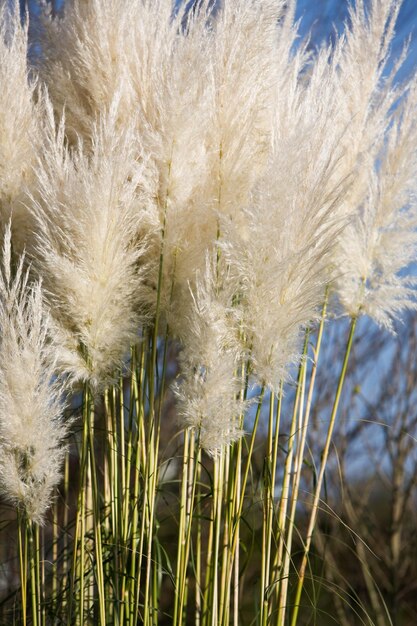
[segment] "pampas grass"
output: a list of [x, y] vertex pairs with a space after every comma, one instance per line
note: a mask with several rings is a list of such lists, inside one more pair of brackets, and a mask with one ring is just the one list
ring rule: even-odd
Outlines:
[[[407, 272], [416, 255], [417, 77], [398, 87], [394, 78], [407, 52], [386, 72], [399, 4], [393, 0], [356, 1], [345, 30], [332, 47], [310, 52], [306, 42], [299, 42], [294, 16], [295, 2], [226, 0], [218, 6], [207, 0], [174, 8], [170, 1], [68, 0], [60, 15], [52, 15], [44, 6], [36, 67], [29, 68], [27, 26], [21, 26], [17, 7], [2, 3], [0, 14], [0, 217], [5, 234], [0, 281], [0, 491], [18, 512], [19, 608], [14, 624], [117, 624], [225, 626], [248, 623], [246, 595], [253, 594], [244, 572], [252, 566], [249, 531], [252, 515], [259, 520], [261, 555], [252, 624], [302, 625], [305, 586], [331, 445], [358, 318], [365, 314], [389, 330], [405, 309], [415, 309], [415, 285]], [[319, 362], [321, 342], [334, 316], [347, 316], [350, 326], [344, 353], [337, 355], [340, 374], [315, 467], [312, 487], [305, 479], [317, 376], [327, 377]], [[48, 508], [60, 482], [64, 456], [63, 501], [53, 503], [53, 535], [39, 530], [50, 526]], [[256, 482], [256, 462], [262, 446], [262, 481]], [[72, 419], [63, 418], [70, 403], [79, 407]], [[305, 529], [298, 523], [301, 504], [305, 505]]]
[[32, 225], [25, 207], [25, 195], [26, 185], [30, 185], [33, 174], [32, 169], [36, 154], [40, 147], [39, 125], [40, 111], [36, 101], [37, 78], [29, 69], [27, 59], [29, 48], [27, 23], [21, 25], [18, 4], [13, 2], [8, 9], [8, 2], [1, 2], [0, 7], [0, 182], [0, 203], [1, 229], [2, 235], [12, 213], [13, 215], [13, 243], [16, 249], [23, 250], [26, 239], [31, 230]]
[[9, 225], [6, 229], [2, 253], [2, 266], [0, 282], [0, 325], [2, 333], [1, 347], [0, 420], [0, 446], [1, 450], [0, 477], [2, 494], [18, 508], [20, 512], [32, 522], [43, 523], [45, 514], [50, 504], [53, 490], [59, 482], [64, 453], [63, 441], [68, 428], [63, 420], [64, 405], [63, 401], [64, 389], [63, 382], [58, 379], [54, 382], [52, 378], [56, 371], [59, 349], [53, 337], [51, 319], [45, 306], [40, 282], [29, 285], [27, 271], [23, 270], [24, 258], [18, 260], [16, 274], [12, 275], [11, 234]]

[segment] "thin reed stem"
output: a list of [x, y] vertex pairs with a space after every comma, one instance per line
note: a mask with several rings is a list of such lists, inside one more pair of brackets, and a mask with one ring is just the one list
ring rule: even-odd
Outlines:
[[196, 517], [197, 521], [196, 536], [195, 559], [195, 626], [201, 626], [202, 596], [203, 585], [201, 577], [202, 575], [202, 511], [201, 501], [202, 497], [201, 488], [201, 447], [197, 444], [196, 471]]
[[[280, 559], [281, 570], [280, 579], [280, 591], [278, 611], [278, 623], [282, 624], [284, 623], [288, 592], [292, 537], [295, 520], [291, 514], [292, 512], [290, 508], [290, 514], [287, 519], [281, 518], [284, 526], [280, 526], [282, 534], [282, 540], [280, 544], [283, 550]], [[285, 468], [286, 472], [285, 476], [287, 493], [286, 492], [285, 513], [287, 516], [289, 494], [290, 490], [289, 483], [292, 472], [296, 476], [298, 472], [301, 472], [301, 466], [298, 461], [297, 451], [300, 447], [300, 437], [302, 437], [302, 418], [304, 410], [304, 403], [307, 371], [306, 360], [306, 353], [303, 358], [304, 362], [304, 366], [301, 371], [301, 379], [299, 383], [300, 394], [297, 409], [294, 413], [294, 416], [298, 416], [297, 432], [293, 435], [294, 439], [291, 443], [291, 451], [287, 458], [290, 458], [289, 466]], [[294, 477], [293, 479], [291, 502], [294, 503]], [[306, 341], [308, 344], [309, 331], [306, 331]], [[290, 463], [294, 461], [293, 465]]]
[[94, 542], [95, 560], [94, 565], [98, 596], [99, 614], [99, 622], [100, 626], [106, 626], [106, 608], [105, 603], [106, 599], [104, 587], [103, 553], [102, 544], [100, 509], [100, 496], [98, 484], [96, 459], [94, 441], [94, 421], [95, 417], [94, 402], [89, 388], [86, 384], [85, 395], [85, 399], [87, 415], [88, 444], [91, 473], [92, 501], [93, 514]]
[[[72, 620], [74, 607], [74, 602], [78, 601], [78, 606], [75, 611], [75, 623], [79, 626], [84, 625], [85, 571], [85, 544], [86, 488], [86, 480], [88, 457], [88, 434], [87, 405], [83, 397], [83, 426], [81, 444], [81, 448], [79, 454], [80, 461], [79, 470], [79, 485], [77, 501], [77, 509], [73, 545], [72, 563], [71, 570], [69, 592], [69, 601], [67, 617], [67, 626], [72, 626], [73, 622]], [[77, 578], [79, 582], [77, 587]]]
[[344, 384], [355, 331], [357, 322], [357, 316], [351, 318], [350, 328], [343, 361], [333, 406], [328, 427], [325, 444], [321, 458], [321, 465], [315, 488], [314, 497], [302, 558], [298, 576], [298, 581], [295, 598], [294, 607], [291, 620], [291, 626], [296, 626], [305, 576], [312, 539], [319, 509], [321, 491], [334, 428], [338, 409]]
[[[233, 515], [233, 524], [231, 525], [230, 542], [227, 552], [228, 557], [227, 564], [227, 575], [224, 581], [225, 588], [230, 589], [231, 582], [233, 574], [233, 564], [238, 548], [238, 544], [240, 533], [240, 522], [242, 515], [246, 491], [247, 483], [251, 467], [253, 451], [265, 393], [264, 385], [261, 389], [258, 399], [257, 408], [248, 447], [248, 450], [243, 479], [239, 478], [234, 484], [235, 488]], [[223, 615], [220, 616], [224, 625], [227, 616], [225, 612], [225, 604], [223, 607]], [[238, 599], [235, 595], [235, 599], [238, 607]], [[238, 457], [240, 460], [240, 453]], [[234, 611], [237, 613], [238, 609]]]
[[266, 626], [270, 617], [270, 606], [269, 599], [271, 550], [272, 546], [274, 509], [275, 491], [275, 482], [277, 462], [282, 402], [283, 385], [281, 382], [278, 394], [278, 401], [275, 409], [275, 394], [271, 391], [270, 398], [267, 443], [267, 450], [264, 462], [264, 487], [265, 491], [264, 502], [263, 536], [262, 553], [261, 582], [261, 599], [260, 620], [261, 626]]
[[51, 579], [52, 609], [54, 610], [57, 603], [57, 599], [59, 583], [58, 560], [58, 549], [59, 535], [58, 531], [59, 527], [59, 511], [57, 498], [55, 499], [52, 506], [52, 561], [51, 566], [52, 570], [51, 575]]
[[40, 608], [38, 578], [38, 562], [39, 556], [36, 547], [34, 535], [35, 531], [33, 523], [26, 519], [26, 530], [28, 538], [29, 569], [30, 573], [31, 606], [32, 610], [32, 626], [38, 626], [40, 623], [39, 614]]
[[44, 529], [40, 528], [37, 523], [35, 526], [35, 546], [37, 558], [37, 585], [38, 591], [39, 613], [40, 623], [42, 626], [46, 626], [46, 617], [45, 594], [45, 565], [44, 542]]
[[225, 464], [225, 450], [222, 448], [214, 460], [214, 473], [213, 480], [214, 490], [213, 494], [214, 506], [214, 537], [212, 563], [212, 583], [212, 593], [210, 599], [211, 621], [211, 626], [217, 626], [219, 613], [219, 561], [220, 543], [222, 523], [222, 508]]
[[146, 352], [142, 343], [140, 357], [135, 359], [136, 366], [133, 371], [133, 388], [135, 396], [136, 424], [137, 433], [134, 458], [134, 475], [133, 498], [132, 529], [131, 545], [130, 592], [130, 601], [129, 618], [131, 624], [136, 625], [137, 621], [139, 606], [141, 569], [143, 542], [143, 534], [138, 534], [138, 527], [143, 531], [144, 519], [143, 509], [142, 512], [142, 521], [139, 525], [139, 501], [140, 483], [141, 471], [145, 472], [146, 462], [146, 445], [144, 419], [145, 415], [144, 399], [144, 395], [146, 372]]
[[156, 388], [156, 372], [158, 367], [157, 350], [158, 335], [157, 334], [157, 318], [156, 316], [154, 329], [151, 344], [151, 359], [149, 363], [149, 373], [148, 377], [149, 387], [149, 433], [147, 443], [147, 461], [145, 475], [145, 490], [146, 504], [144, 503], [143, 515], [146, 522], [144, 529], [146, 535], [147, 557], [145, 575], [144, 620], [144, 626], [148, 626], [152, 622], [153, 614], [157, 609], [152, 603], [151, 587], [152, 557], [152, 547], [154, 527], [156, 490], [158, 482], [158, 458], [159, 446], [160, 424], [156, 410], [155, 412]]
[[185, 574], [186, 568], [185, 551], [186, 535], [187, 531], [186, 527], [187, 495], [188, 491], [187, 486], [188, 479], [189, 451], [190, 429], [185, 427], [184, 431], [183, 454], [181, 492], [179, 516], [178, 543], [175, 583], [175, 598], [174, 603], [173, 626], [182, 623], [182, 607], [184, 602], [185, 586]]
[[[284, 468], [284, 473], [282, 482], [281, 495], [278, 510], [278, 530], [279, 536], [278, 545], [274, 559], [272, 575], [275, 588], [275, 597], [278, 604], [280, 599], [280, 590], [282, 583], [283, 555], [285, 547], [285, 538], [290, 487], [295, 443], [298, 427], [298, 419], [299, 407], [303, 397], [305, 380], [306, 359], [308, 344], [309, 331], [306, 330], [303, 351], [301, 360], [299, 366], [296, 391], [288, 441], [287, 453]], [[282, 607], [278, 606], [278, 617], [282, 611]]]
[[23, 514], [18, 509], [17, 516], [18, 546], [19, 566], [20, 587], [21, 595], [22, 617], [22, 626], [26, 626], [27, 622], [27, 592], [28, 570], [28, 551], [26, 525]]
[[[326, 289], [321, 318], [317, 334], [316, 344], [313, 348], [313, 359], [306, 404], [304, 412], [302, 410], [303, 406], [303, 402], [300, 403], [300, 427], [301, 431], [296, 454], [296, 459], [291, 498], [291, 503], [285, 547], [285, 551], [279, 609], [282, 613], [282, 624], [284, 621], [288, 597], [289, 576], [292, 550], [293, 533], [295, 525], [295, 519], [304, 458], [304, 454], [307, 436], [311, 407], [317, 371], [318, 362], [327, 312], [328, 294], [328, 289]], [[306, 370], [303, 375], [306, 376]]]
[[64, 466], [63, 498], [64, 502], [63, 507], [63, 527], [64, 531], [63, 538], [62, 575], [61, 587], [63, 591], [63, 611], [65, 611], [69, 603], [70, 586], [68, 583], [70, 575], [70, 561], [69, 538], [69, 533], [68, 529], [69, 525], [70, 491], [70, 482], [69, 478], [70, 468], [70, 460], [69, 451], [67, 450], [65, 455]]

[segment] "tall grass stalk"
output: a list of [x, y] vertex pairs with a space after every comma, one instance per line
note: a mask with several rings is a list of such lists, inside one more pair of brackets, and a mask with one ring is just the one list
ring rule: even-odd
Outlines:
[[333, 432], [346, 375], [347, 369], [357, 323], [357, 316], [351, 318], [350, 327], [344, 356], [328, 427], [326, 437], [324, 448], [321, 457], [321, 464], [315, 488], [310, 518], [303, 550], [303, 555], [298, 574], [298, 580], [293, 611], [291, 619], [291, 626], [297, 626], [298, 615], [310, 549], [317, 517], [320, 507], [320, 503], [321, 491], [332, 439]]
[[52, 569], [52, 581], [51, 586], [52, 602], [56, 605], [58, 594], [59, 582], [60, 578], [59, 577], [61, 573], [58, 572], [58, 560], [59, 538], [59, 509], [57, 500], [54, 500], [52, 507], [52, 561], [51, 565]]
[[106, 626], [106, 596], [104, 586], [104, 565], [101, 524], [101, 510], [100, 495], [97, 472], [96, 454], [95, 452], [94, 425], [95, 415], [94, 402], [88, 387], [86, 387], [84, 401], [86, 405], [86, 416], [88, 437], [89, 465], [91, 472], [92, 517], [94, 533], [94, 551], [95, 555], [94, 566], [94, 575], [96, 580], [98, 601], [99, 617], [98, 623], [102, 626]]
[[236, 516], [236, 510], [240, 488], [239, 485], [240, 480], [241, 464], [236, 462], [240, 458], [239, 446], [239, 442], [235, 442], [227, 451], [226, 462], [226, 472], [224, 503], [224, 509], [223, 548], [222, 553], [220, 597], [220, 624], [230, 624], [231, 600], [233, 596], [232, 591], [234, 568], [234, 560], [237, 558], [238, 548], [233, 556], [231, 553], [231, 544], [233, 525], [237, 523]]
[[26, 531], [28, 539], [29, 571], [29, 576], [31, 596], [31, 600], [32, 614], [31, 612], [33, 626], [40, 626], [41, 621], [40, 616], [39, 578], [39, 552], [37, 549], [37, 544], [35, 536], [36, 530], [30, 520], [26, 520]]
[[[235, 551], [234, 559], [233, 580], [233, 622], [234, 626], [238, 626], [239, 618], [239, 602], [240, 580], [240, 519], [239, 521], [234, 514], [233, 520], [235, 527], [235, 540], [237, 548]], [[241, 472], [237, 470], [235, 484], [236, 486], [235, 497], [234, 501], [239, 503], [241, 495]], [[237, 448], [236, 459], [236, 466], [240, 468], [242, 455], [242, 444], [240, 440], [235, 448]]]
[[[131, 536], [133, 536], [132, 521], [132, 496], [131, 491], [132, 479], [134, 480], [134, 471], [135, 465], [134, 461], [135, 445], [138, 446], [137, 433], [137, 428], [138, 424], [135, 424], [135, 403], [136, 399], [135, 390], [135, 377], [133, 373], [136, 367], [135, 357], [135, 349], [131, 349], [131, 367], [132, 373], [130, 378], [128, 427], [126, 452], [122, 446], [122, 461], [125, 467], [126, 478], [123, 497], [122, 528], [122, 542], [121, 565], [122, 581], [120, 595], [120, 623], [124, 623], [130, 616], [129, 562], [129, 555], [131, 555]], [[124, 418], [120, 420], [120, 428], [125, 428], [125, 415], [124, 404], [121, 400], [120, 407]], [[124, 396], [122, 379], [120, 383], [121, 395], [121, 399]]]
[[196, 626], [201, 626], [202, 618], [202, 604], [203, 590], [204, 588], [202, 578], [202, 503], [201, 505], [202, 497], [202, 469], [202, 461], [201, 459], [202, 453], [201, 449], [198, 445], [197, 449], [196, 466], [196, 502], [195, 509], [196, 526], [195, 549], [195, 565], [194, 569], [195, 581], [195, 622]]
[[298, 432], [299, 418], [299, 414], [303, 409], [303, 402], [306, 377], [306, 373], [307, 363], [306, 362], [310, 330], [306, 330], [305, 334], [303, 351], [298, 370], [298, 374], [289, 434], [281, 487], [281, 491], [277, 514], [277, 528], [278, 540], [272, 568], [272, 583], [274, 586], [274, 594], [276, 599], [278, 620], [284, 609], [281, 600], [283, 597], [281, 593], [284, 587], [285, 599], [287, 595], [286, 588], [288, 582], [285, 578], [285, 572], [283, 571], [284, 559], [284, 555], [286, 548], [287, 516], [293, 468], [294, 449]]
[[39, 565], [38, 570], [38, 593], [40, 612], [40, 622], [42, 626], [46, 626], [46, 617], [45, 594], [45, 552], [44, 529], [36, 525], [35, 532], [35, 539], [36, 551], [38, 555], [38, 561]]
[[149, 362], [150, 369], [148, 378], [149, 384], [149, 429], [146, 448], [147, 450], [147, 461], [145, 470], [143, 514], [145, 520], [144, 531], [146, 538], [146, 562], [144, 596], [144, 626], [149, 626], [153, 624], [154, 614], [157, 614], [158, 608], [153, 606], [152, 583], [152, 555], [155, 515], [155, 509], [158, 480], [158, 465], [160, 424], [155, 404], [156, 400], [155, 395], [155, 377], [158, 366], [157, 355], [157, 319], [151, 343], [151, 358]]
[[[231, 523], [232, 533], [232, 548], [230, 553], [233, 566], [233, 622], [234, 626], [238, 626], [239, 618], [240, 561], [240, 526], [241, 520], [239, 514], [239, 510], [242, 493], [242, 458], [243, 440], [241, 437], [233, 447], [234, 471], [232, 498], [233, 507]], [[249, 381], [249, 371], [250, 367], [248, 362], [244, 360], [241, 365], [241, 369], [240, 376], [241, 380], [240, 399], [243, 404], [247, 400]], [[239, 415], [239, 426], [243, 431], [244, 425], [244, 414]], [[265, 392], [262, 388], [261, 395]], [[244, 334], [242, 334], [242, 340], [244, 340]]]
[[[288, 529], [286, 534], [284, 559], [282, 569], [282, 578], [280, 594], [278, 617], [278, 624], [284, 624], [286, 608], [288, 603], [288, 593], [290, 570], [292, 555], [293, 535], [296, 522], [296, 511], [299, 500], [299, 492], [304, 461], [305, 448], [307, 439], [308, 427], [315, 383], [324, 327], [327, 312], [328, 294], [328, 290], [326, 290], [322, 313], [317, 335], [315, 346], [312, 347], [313, 355], [311, 371], [308, 383], [308, 393], [305, 408], [303, 400], [300, 404], [299, 437], [296, 452], [296, 457], [291, 494], [291, 500], [290, 511], [288, 521]], [[307, 373], [307, 371], [304, 372], [303, 387], [304, 389]]]
[[225, 449], [224, 474], [223, 509], [222, 549], [220, 571], [219, 618], [221, 624], [229, 623], [230, 603], [230, 586], [232, 575], [232, 570], [233, 560], [229, 558], [230, 540], [230, 536], [233, 520], [233, 496], [235, 477], [235, 469], [232, 462], [231, 455], [234, 446], [233, 445]]
[[62, 523], [63, 533], [62, 571], [61, 587], [62, 593], [62, 607], [64, 611], [67, 609], [69, 602], [69, 598], [68, 596], [70, 587], [69, 583], [70, 567], [70, 553], [69, 530], [69, 518], [70, 496], [70, 455], [69, 450], [66, 451], [64, 463], [63, 492], [63, 498], [64, 502]]
[[22, 513], [18, 511], [17, 520], [18, 544], [19, 568], [20, 586], [20, 590], [22, 613], [22, 626], [26, 626], [27, 622], [27, 593], [28, 567], [27, 536], [26, 527]]
[[[222, 600], [222, 611], [219, 617], [221, 625], [228, 623], [229, 618], [230, 596], [230, 589], [235, 571], [233, 566], [235, 561], [238, 557], [239, 551], [240, 525], [243, 512], [246, 493], [246, 489], [251, 469], [252, 459], [260, 417], [264, 399], [265, 391], [264, 385], [260, 391], [259, 395], [251, 433], [247, 447], [246, 461], [243, 472], [240, 464], [233, 465], [233, 474], [231, 478], [231, 496], [228, 500], [229, 514], [228, 527], [228, 538], [224, 554], [222, 586], [221, 594]], [[237, 460], [241, 460], [242, 456], [242, 452], [239, 441], [237, 445]], [[237, 591], [235, 588], [234, 599], [238, 604]], [[208, 606], [213, 610], [213, 600]], [[234, 617], [236, 620], [236, 610]]]
[[119, 621], [119, 613], [121, 609], [121, 600], [119, 596], [119, 574], [120, 570], [119, 563], [119, 481], [118, 468], [119, 464], [118, 443], [116, 424], [116, 404], [114, 396], [116, 391], [113, 387], [105, 389], [104, 398], [104, 407], [106, 423], [107, 446], [106, 447], [107, 455], [104, 478], [105, 500], [104, 505], [107, 512], [106, 519], [106, 525], [109, 540], [112, 546], [113, 583], [112, 596], [114, 609], [113, 610], [113, 618], [117, 624]]
[[79, 454], [79, 485], [77, 497], [77, 508], [73, 540], [69, 598], [69, 604], [67, 616], [67, 626], [71, 626], [74, 614], [76, 625], [80, 626], [84, 623], [85, 593], [85, 534], [86, 524], [85, 520], [86, 514], [86, 484], [88, 457], [88, 430], [87, 409], [85, 401], [83, 407], [83, 425], [81, 442], [81, 446]]
[[280, 504], [280, 533], [278, 554], [280, 555], [280, 591], [278, 603], [278, 609], [277, 624], [280, 626], [284, 625], [285, 613], [287, 603], [291, 553], [292, 537], [295, 519], [291, 508], [288, 516], [288, 505], [294, 502], [293, 496], [297, 475], [302, 471], [302, 463], [297, 456], [300, 447], [300, 440], [303, 435], [303, 421], [306, 381], [307, 377], [307, 358], [310, 332], [307, 328], [305, 339], [303, 358], [300, 368], [292, 421], [283, 481], [284, 486]]
[[264, 493], [263, 510], [262, 541], [262, 556], [261, 579], [260, 587], [261, 592], [260, 623], [265, 626], [270, 618], [271, 611], [270, 598], [272, 597], [270, 585], [271, 585], [271, 562], [272, 542], [275, 538], [274, 527], [275, 499], [276, 478], [278, 449], [282, 404], [283, 385], [281, 383], [279, 392], [277, 405], [275, 407], [275, 394], [271, 391], [269, 402], [269, 412], [267, 442], [267, 448], [264, 463]]
[[140, 590], [141, 571], [143, 547], [143, 526], [145, 517], [143, 507], [141, 523], [139, 513], [139, 503], [143, 501], [140, 493], [141, 479], [141, 474], [146, 466], [147, 452], [146, 454], [145, 416], [146, 351], [142, 346], [138, 357], [136, 349], [135, 367], [132, 372], [137, 425], [133, 474], [133, 504], [131, 542], [130, 546], [131, 558], [129, 594], [129, 618], [132, 624], [136, 626], [139, 612]]
[[187, 594], [187, 587], [189, 559], [191, 540], [191, 533], [193, 518], [194, 502], [197, 477], [197, 466], [195, 456], [195, 437], [193, 429], [186, 428], [184, 432], [182, 474], [179, 519], [178, 540], [177, 561], [175, 581], [175, 598], [173, 618], [173, 625], [176, 626], [182, 624], [184, 620], [185, 602]]

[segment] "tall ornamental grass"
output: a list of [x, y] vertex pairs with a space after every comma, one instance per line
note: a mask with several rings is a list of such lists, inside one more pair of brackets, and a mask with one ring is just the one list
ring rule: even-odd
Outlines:
[[[393, 60], [390, 53], [400, 2], [396, 0], [355, 0], [344, 30], [332, 46], [313, 50], [298, 37], [294, 0], [202, 0], [173, 7], [170, 0], [68, 0], [61, 14], [52, 15], [44, 5], [29, 46], [27, 21], [20, 18], [17, 3], [0, 2], [0, 225], [3, 239], [0, 278], [0, 493], [15, 512], [15, 572], [11, 595], [2, 603], [4, 625], [161, 625], [219, 626], [244, 624], [305, 625], [305, 607], [315, 603], [311, 554], [318, 515], [323, 506], [325, 473], [359, 317], [367, 316], [391, 332], [402, 311], [416, 308], [415, 282], [408, 268], [417, 260], [417, 74], [400, 85], [395, 78], [408, 52]], [[322, 415], [321, 453], [316, 459], [308, 443], [317, 377], [327, 378], [320, 366], [321, 342], [336, 318], [348, 318], [344, 353], [334, 354], [338, 378], [329, 412]], [[352, 604], [356, 623], [373, 624], [369, 607]]]

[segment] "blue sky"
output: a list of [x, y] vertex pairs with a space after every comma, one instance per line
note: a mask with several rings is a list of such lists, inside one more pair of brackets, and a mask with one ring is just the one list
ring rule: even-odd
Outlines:
[[[299, 0], [297, 6], [297, 19], [301, 19], [300, 28], [300, 35], [305, 36], [311, 32], [313, 46], [325, 40], [331, 40], [335, 30], [340, 31], [343, 27], [343, 23], [347, 16], [349, 4], [347, 0]], [[394, 44], [394, 53], [399, 54], [404, 43], [411, 35], [411, 44], [410, 53], [400, 73], [400, 79], [405, 78], [417, 65], [417, 0], [403, 0], [397, 25], [397, 32]], [[30, 11], [36, 11], [37, 0], [20, 0], [23, 7], [27, 1]], [[64, 0], [55, 0], [54, 3], [57, 8], [63, 5]]]
[[[339, 33], [343, 27], [343, 23], [347, 16], [349, 3], [345, 0], [299, 0], [297, 7], [297, 19], [301, 19], [300, 28], [300, 34], [305, 37], [311, 31], [313, 45], [326, 40], [330, 41], [336, 29]], [[393, 47], [394, 56], [399, 55], [406, 40], [411, 37], [411, 45], [408, 57], [399, 75], [399, 79], [403, 79], [410, 74], [417, 65], [417, 0], [404, 0], [402, 5], [396, 27], [396, 35]]]

